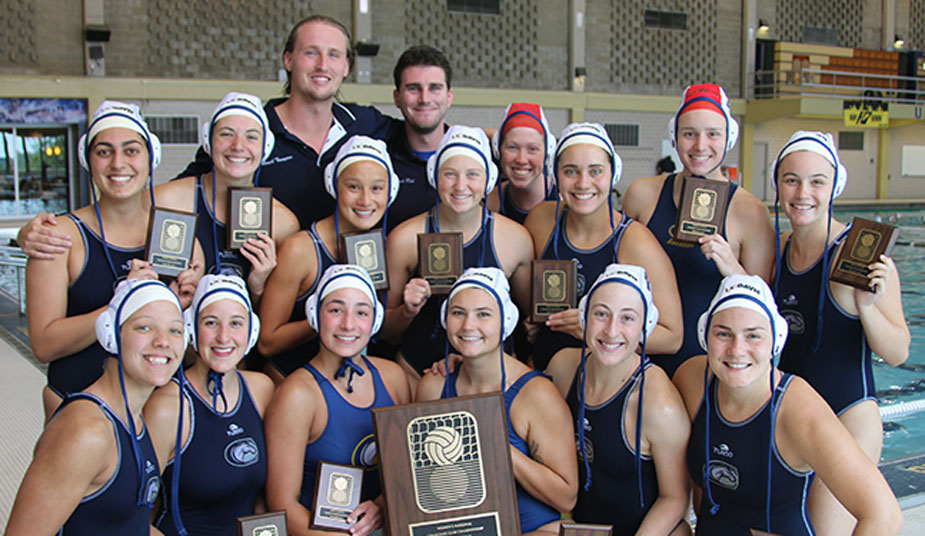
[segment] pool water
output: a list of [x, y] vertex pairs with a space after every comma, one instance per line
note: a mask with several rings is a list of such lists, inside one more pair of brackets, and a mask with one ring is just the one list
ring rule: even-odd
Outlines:
[[[925, 399], [925, 222], [925, 210], [836, 210], [835, 218], [842, 222], [848, 223], [856, 216], [868, 219], [879, 219], [884, 222], [900, 226], [900, 232], [892, 256], [900, 275], [904, 312], [912, 336], [909, 359], [899, 367], [890, 366], [876, 356], [873, 369], [878, 398], [881, 406], [887, 406], [899, 403]], [[886, 461], [925, 453], [925, 410], [884, 421], [884, 444], [881, 460]], [[781, 231], [789, 230], [789, 222], [781, 215]]]

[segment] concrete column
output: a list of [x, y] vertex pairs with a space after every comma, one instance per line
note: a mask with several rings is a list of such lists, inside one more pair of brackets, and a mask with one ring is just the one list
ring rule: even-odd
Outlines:
[[[882, 31], [882, 49], [892, 51], [895, 39], [896, 31], [896, 24], [895, 15], [896, 11], [895, 4], [895, 0], [882, 0], [882, 19], [881, 23]], [[908, 35], [903, 37], [909, 39]]]
[[[585, 92], [585, 78], [587, 70], [585, 54], [586, 38], [586, 18], [587, 12], [585, 0], [569, 0], [569, 31], [568, 38], [569, 62], [568, 66], [569, 88], [574, 92]], [[570, 122], [580, 122], [584, 120], [584, 108], [570, 108]], [[585, 75], [579, 75], [582, 71]]]
[[[372, 29], [371, 0], [353, 0], [353, 35], [356, 42], [364, 41], [369, 42], [372, 38]], [[371, 83], [372, 62], [372, 57], [361, 57], [357, 56], [355, 63], [355, 79], [356, 83], [368, 84]]]
[[747, 190], [754, 193], [753, 183], [754, 179], [753, 175], [754, 171], [754, 125], [749, 123], [743, 123], [741, 126], [739, 139], [740, 155], [739, 173], [740, 179], [740, 185]]
[[750, 89], [753, 78], [752, 74], [755, 70], [756, 33], [758, 25], [757, 0], [742, 0], [742, 29], [741, 76], [741, 97], [747, 99], [753, 98], [753, 90]]
[[888, 183], [890, 175], [890, 139], [891, 137], [889, 128], [878, 128], [878, 144], [876, 174], [876, 190], [875, 195], [876, 199], [888, 199]]

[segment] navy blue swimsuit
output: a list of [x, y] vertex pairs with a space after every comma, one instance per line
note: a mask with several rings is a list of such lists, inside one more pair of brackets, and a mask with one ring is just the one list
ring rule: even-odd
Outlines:
[[[559, 520], [561, 516], [559, 512], [546, 504], [535, 498], [522, 488], [520, 484], [515, 482], [516, 486], [516, 494], [520, 519], [521, 531], [525, 533], [533, 531], [548, 523]], [[526, 456], [530, 456], [525, 440], [518, 435], [511, 424], [510, 411], [512, 403], [526, 383], [537, 376], [548, 379], [541, 371], [535, 370], [522, 374], [504, 393], [504, 400], [507, 416], [509, 443]], [[440, 398], [452, 398], [458, 396], [456, 387], [459, 371], [458, 369], [446, 377], [447, 393]]]
[[[633, 374], [611, 398], [599, 406], [586, 406], [584, 428], [586, 450], [592, 473], [592, 483], [590, 491], [583, 489], [586, 478], [583, 453], [578, 448], [579, 464], [579, 490], [577, 503], [572, 513], [576, 522], [612, 525], [616, 535], [634, 535], [658, 496], [658, 485], [654, 461], [651, 456], [641, 456], [643, 488], [645, 507], [641, 509], [638, 494], [638, 480], [635, 462], [635, 440], [628, 437], [625, 427], [628, 397], [639, 385], [642, 369], [638, 368]], [[566, 398], [574, 420], [578, 416], [580, 405], [578, 392], [581, 387], [581, 373], [580, 368], [574, 377]], [[630, 418], [636, 419], [635, 412]]]
[[[114, 474], [99, 490], [82, 499], [58, 533], [61, 536], [80, 536], [94, 534], [105, 535], [146, 536], [150, 534], [151, 511], [149, 507], [136, 505], [139, 484], [129, 431], [125, 425], [107, 404], [97, 397], [88, 393], [75, 393], [64, 400], [58, 411], [73, 400], [88, 400], [98, 405], [100, 409], [112, 423], [117, 443], [119, 462]], [[146, 478], [144, 498], [152, 504], [157, 497], [161, 486], [158, 462], [147, 428], [143, 427], [137, 438]]]
[[780, 456], [775, 443], [772, 454], [770, 527], [767, 527], [768, 455], [777, 414], [772, 414], [772, 406], [776, 408], [792, 380], [792, 375], [783, 374], [770, 400], [752, 416], [742, 422], [732, 423], [722, 417], [716, 398], [717, 381], [714, 375], [710, 383], [709, 392], [711, 405], [710, 424], [710, 473], [712, 498], [720, 507], [715, 515], [710, 514], [710, 505], [703, 480], [705, 461], [706, 405], [702, 403], [692, 423], [692, 432], [687, 451], [687, 465], [692, 481], [703, 489], [696, 534], [701, 535], [749, 535], [752, 528], [780, 535], [795, 536], [815, 534], [805, 505], [813, 478], [814, 472], [801, 473], [789, 468]]
[[[236, 372], [241, 390], [237, 402], [228, 413], [219, 413], [187, 383], [183, 390], [191, 409], [190, 435], [182, 449], [181, 471], [179, 487], [180, 519], [191, 536], [222, 536], [236, 533], [236, 517], [253, 515], [256, 498], [263, 488], [266, 480], [266, 451], [263, 430], [263, 423], [251, 394], [240, 372]], [[178, 534], [170, 510], [172, 504], [170, 495], [174, 464], [171, 459], [164, 470], [165, 496], [157, 526], [167, 536]]]
[[[781, 314], [787, 319], [789, 328], [788, 338], [780, 359], [779, 369], [802, 377], [826, 400], [835, 413], [839, 414], [865, 400], [876, 400], [872, 364], [872, 353], [859, 317], [845, 312], [834, 300], [826, 278], [826, 291], [823, 309], [823, 332], [818, 351], [814, 352], [812, 348], [816, 335], [819, 286], [823, 284], [821, 257], [809, 268], [802, 272], [796, 272], [790, 267], [789, 256], [790, 243], [789, 238], [783, 250], [783, 259], [776, 299]], [[829, 258], [833, 257], [838, 246], [847, 235], [850, 226], [830, 245]]]
[[363, 481], [362, 500], [372, 500], [380, 494], [379, 463], [373, 427], [371, 409], [395, 405], [378, 371], [364, 355], [363, 359], [372, 376], [375, 393], [374, 401], [370, 406], [362, 408], [350, 404], [324, 376], [310, 362], [303, 367], [312, 374], [322, 391], [327, 408], [327, 423], [324, 431], [316, 440], [308, 444], [305, 452], [301, 493], [299, 502], [307, 508], [311, 509], [315, 490], [315, 481], [318, 461], [323, 461], [366, 468]]
[[[560, 217], [558, 238], [551, 233], [540, 259], [557, 259], [553, 241], [558, 240], [558, 259], [573, 259], [577, 261], [577, 300], [581, 298], [607, 266], [613, 263], [618, 263], [618, 252], [625, 230], [633, 220], [624, 214], [610, 237], [597, 247], [587, 250], [577, 248], [569, 242], [566, 230], [568, 207], [564, 206]], [[581, 347], [582, 341], [563, 332], [553, 331], [541, 324], [534, 347], [533, 359], [535, 369], [544, 370], [552, 357], [561, 349], [567, 347]]]
[[[510, 185], [507, 183], [502, 183], [499, 192], [500, 201], [499, 206], [499, 213], [515, 221], [522, 225], [531, 210], [525, 210], [516, 205], [511, 197], [506, 193]], [[558, 194], [558, 188], [553, 184], [543, 201], [555, 201]]]
[[[446, 334], [439, 321], [439, 312], [443, 297], [431, 296], [412, 321], [402, 336], [401, 351], [405, 360], [421, 374], [437, 360], [445, 356], [447, 349]], [[493, 238], [494, 216], [492, 212], [488, 212], [486, 221], [472, 239], [463, 245], [463, 269], [474, 267], [501, 267], [495, 250]], [[436, 232], [437, 226], [433, 220], [433, 212], [429, 212], [427, 219], [426, 233]], [[479, 264], [483, 254], [483, 242], [482, 233], [486, 233], [487, 248], [484, 252], [484, 264]], [[412, 277], [420, 277], [418, 272]]]
[[[72, 219], [80, 232], [84, 248], [84, 264], [78, 276], [68, 288], [66, 316], [70, 317], [88, 313], [107, 305], [112, 296], [117, 282], [107, 261], [104, 248], [107, 246], [119, 280], [124, 279], [129, 272], [131, 259], [144, 259], [144, 246], [137, 248], [121, 248], [111, 245], [105, 246], [101, 237], [73, 214], [64, 214]], [[103, 349], [95, 340], [90, 346], [73, 354], [51, 361], [48, 366], [48, 387], [60, 397], [83, 390], [102, 376], [105, 359], [111, 355]]]
[[[676, 223], [678, 209], [673, 200], [674, 182], [677, 175], [672, 173], [664, 181], [657, 204], [647, 226], [659, 242], [671, 260], [676, 276], [681, 299], [684, 335], [681, 349], [675, 355], [648, 355], [652, 361], [663, 368], [670, 378], [685, 360], [704, 353], [699, 343], [697, 333], [697, 323], [700, 316], [708, 307], [722, 279], [721, 274], [713, 261], [707, 259], [697, 246], [676, 245], [673, 240], [673, 229]], [[729, 192], [726, 213], [738, 186], [732, 182]], [[723, 237], [726, 238], [725, 225]]]
[[211, 205], [211, 200], [206, 198], [206, 193], [202, 183], [204, 177], [199, 175], [196, 179], [196, 202], [194, 210], [198, 215], [196, 229], [196, 236], [203, 250], [205, 266], [205, 274], [218, 273], [216, 254], [217, 249], [222, 272], [235, 274], [246, 280], [251, 270], [251, 264], [239, 251], [226, 249], [227, 232], [225, 224], [220, 222], [215, 218]]
[[[304, 231], [314, 242], [317, 268], [315, 280], [306, 292], [297, 297], [290, 317], [289, 322], [306, 321], [305, 306], [308, 297], [314, 293], [322, 275], [331, 265], [336, 264], [336, 260], [327, 249], [318, 234], [316, 227], [316, 222], [312, 222], [310, 229]], [[320, 347], [317, 335], [310, 340], [297, 346], [287, 349], [267, 359], [283, 376], [287, 376], [304, 365], [318, 353]]]

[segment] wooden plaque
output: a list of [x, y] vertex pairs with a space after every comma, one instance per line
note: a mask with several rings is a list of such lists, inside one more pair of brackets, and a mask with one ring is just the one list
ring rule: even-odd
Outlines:
[[559, 536], [612, 536], [613, 531], [612, 526], [608, 525], [585, 524], [573, 523], [561, 523], [559, 531]]
[[259, 232], [263, 232], [270, 236], [272, 228], [272, 188], [266, 187], [238, 188], [239, 187], [228, 188], [229, 196], [228, 220], [226, 226], [226, 248], [230, 250], [239, 250], [248, 238], [256, 238]]
[[899, 233], [896, 226], [855, 217], [847, 236], [834, 262], [830, 276], [831, 280], [869, 291], [869, 265], [875, 262], [879, 262], [880, 255], [890, 255]]
[[341, 239], [340, 262], [357, 265], [365, 269], [373, 282], [376, 290], [388, 290], [388, 282], [385, 252], [381, 230], [373, 230], [342, 234]]
[[549, 260], [539, 259], [531, 261], [531, 297], [530, 322], [537, 323], [543, 323], [548, 319], [549, 315], [577, 307], [577, 262], [573, 260]]
[[412, 404], [372, 409], [373, 419], [380, 459], [380, 471], [387, 508], [387, 534], [409, 536], [443, 536], [452, 534], [490, 536], [520, 536], [520, 524], [507, 434], [497, 432], [507, 430], [507, 419], [501, 393], [496, 392]]
[[462, 232], [452, 233], [426, 233], [418, 234], [418, 264], [421, 276], [430, 283], [432, 295], [443, 295], [448, 294], [452, 286], [463, 271], [462, 257], [463, 253], [462, 242]]
[[238, 536], [287, 536], [286, 511], [279, 511], [270, 513], [241, 517], [237, 518]]
[[727, 180], [713, 180], [697, 177], [685, 177], [682, 189], [672, 243], [676, 245], [684, 245], [691, 246], [699, 244], [698, 239], [702, 236], [723, 233], [728, 199], [731, 185]]
[[196, 231], [197, 214], [188, 212], [152, 207], [149, 216], [145, 254], [145, 260], [150, 263], [152, 269], [161, 276], [167, 278], [174, 278], [189, 267], [192, 257]]
[[361, 494], [363, 481], [364, 469], [360, 467], [323, 462], [318, 463], [315, 482], [315, 491], [310, 528], [323, 530], [342, 531], [347, 531], [351, 525], [346, 522], [346, 517], [361, 503]]

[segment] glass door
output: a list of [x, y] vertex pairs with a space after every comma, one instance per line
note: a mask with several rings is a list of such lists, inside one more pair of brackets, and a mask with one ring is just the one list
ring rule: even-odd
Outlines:
[[25, 217], [41, 212], [59, 213], [68, 209], [70, 166], [71, 160], [67, 126], [32, 126], [18, 127], [0, 127], [0, 209], [0, 217]]

